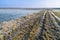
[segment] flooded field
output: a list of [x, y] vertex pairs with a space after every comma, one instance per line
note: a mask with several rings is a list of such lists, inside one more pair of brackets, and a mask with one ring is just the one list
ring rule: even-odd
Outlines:
[[0, 22], [7, 21], [17, 18], [19, 18], [26, 15], [38, 12], [39, 11], [41, 10], [29, 10], [17, 9], [0, 9]]

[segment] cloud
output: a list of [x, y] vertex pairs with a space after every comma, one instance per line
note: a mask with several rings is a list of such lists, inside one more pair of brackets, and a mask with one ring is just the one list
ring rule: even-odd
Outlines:
[[48, 0], [46, 1], [45, 2], [45, 7], [60, 7], [60, 0], [51, 0], [53, 1]]

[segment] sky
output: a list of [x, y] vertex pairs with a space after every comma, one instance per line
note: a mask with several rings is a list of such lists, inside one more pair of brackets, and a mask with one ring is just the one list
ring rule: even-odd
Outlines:
[[60, 8], [60, 0], [0, 0], [0, 8]]

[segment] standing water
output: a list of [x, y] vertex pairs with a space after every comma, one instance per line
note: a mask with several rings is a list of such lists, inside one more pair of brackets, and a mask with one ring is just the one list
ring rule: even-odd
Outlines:
[[0, 9], [0, 22], [7, 21], [17, 18], [22, 17], [20, 16], [25, 16], [25, 15], [38, 12], [38, 10], [27, 10], [15, 9]]

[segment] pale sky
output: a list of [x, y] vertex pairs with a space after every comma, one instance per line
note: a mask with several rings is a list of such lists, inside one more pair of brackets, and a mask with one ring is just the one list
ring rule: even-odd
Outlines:
[[60, 0], [0, 0], [0, 8], [60, 8]]

